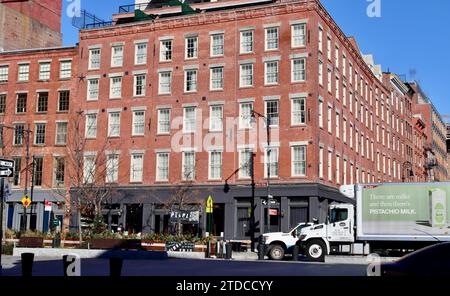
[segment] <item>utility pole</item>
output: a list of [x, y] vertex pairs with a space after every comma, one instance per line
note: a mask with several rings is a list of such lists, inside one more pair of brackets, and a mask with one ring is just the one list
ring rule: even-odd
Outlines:
[[[28, 194], [28, 184], [29, 164], [29, 155], [30, 135], [31, 130], [30, 132], [29, 124], [27, 124], [26, 137], [26, 142], [27, 140], [26, 147], [26, 164], [25, 177], [24, 196], [27, 196]], [[28, 222], [27, 212], [27, 208], [25, 206], [24, 209], [24, 223], [23, 228], [22, 230], [26, 231]], [[22, 136], [24, 136], [24, 133], [22, 133]]]

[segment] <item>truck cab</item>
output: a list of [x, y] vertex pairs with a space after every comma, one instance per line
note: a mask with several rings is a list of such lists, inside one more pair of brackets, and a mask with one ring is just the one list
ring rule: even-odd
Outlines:
[[293, 248], [299, 240], [300, 235], [303, 228], [313, 225], [313, 223], [299, 223], [288, 232], [286, 233], [281, 232], [265, 233], [262, 236], [262, 242], [267, 246], [268, 246], [267, 250], [269, 258], [273, 260], [282, 260], [286, 253], [291, 253]]
[[353, 204], [336, 204], [334, 205], [330, 205], [326, 223], [318, 224], [302, 228], [300, 235], [299, 242], [300, 247], [304, 250], [306, 256], [315, 261], [324, 261], [326, 255], [330, 254], [331, 249], [334, 244], [342, 245], [343, 244], [352, 244], [355, 240], [355, 218], [354, 220], [355, 212]]

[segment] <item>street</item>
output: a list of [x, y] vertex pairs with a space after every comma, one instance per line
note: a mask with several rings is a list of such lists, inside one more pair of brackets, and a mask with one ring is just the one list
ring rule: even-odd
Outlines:
[[[201, 260], [170, 259], [166, 260], [125, 260], [123, 264], [122, 275], [125, 276], [366, 276], [366, 265], [314, 263], [306, 262], [287, 262], [259, 261], [245, 261]], [[38, 276], [63, 276], [63, 264], [61, 258], [44, 258], [40, 257], [35, 259], [33, 267], [33, 275]], [[81, 276], [109, 276], [109, 261], [106, 259], [81, 259]], [[21, 276], [20, 258], [17, 257], [5, 256], [2, 261], [3, 267], [3, 276]]]

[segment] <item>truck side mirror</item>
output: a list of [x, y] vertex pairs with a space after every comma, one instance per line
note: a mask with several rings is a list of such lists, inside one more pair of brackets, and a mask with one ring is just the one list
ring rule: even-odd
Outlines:
[[312, 220], [314, 224], [318, 224], [318, 219], [317, 218], [313, 218]]

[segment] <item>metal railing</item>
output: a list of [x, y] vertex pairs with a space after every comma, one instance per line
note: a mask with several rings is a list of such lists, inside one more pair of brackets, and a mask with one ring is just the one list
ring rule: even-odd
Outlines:
[[[145, 10], [149, 5], [149, 3], [142, 3], [140, 4], [135, 4], [123, 5], [119, 7], [119, 13], [128, 13], [133, 12], [136, 10]], [[165, 6], [169, 6], [170, 5], [161, 3], [161, 7]]]

